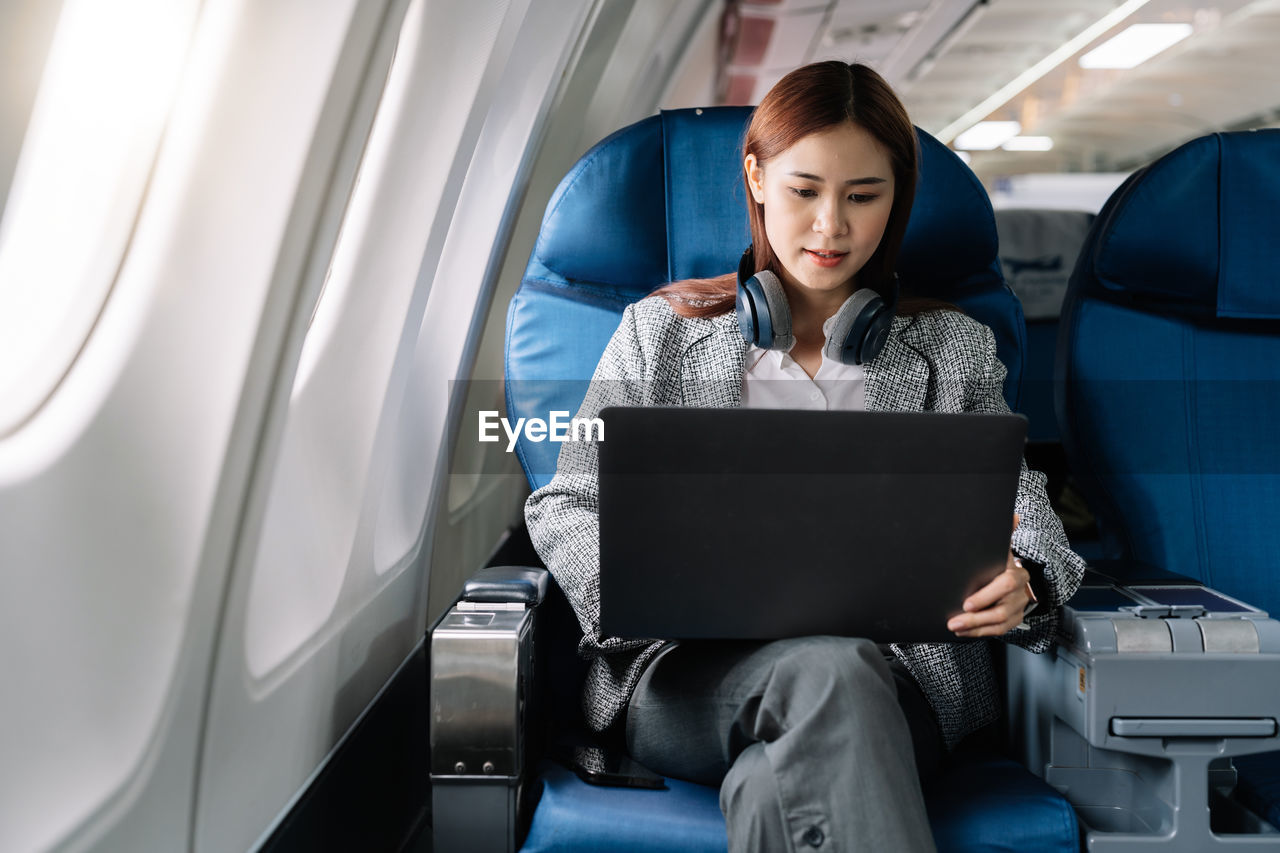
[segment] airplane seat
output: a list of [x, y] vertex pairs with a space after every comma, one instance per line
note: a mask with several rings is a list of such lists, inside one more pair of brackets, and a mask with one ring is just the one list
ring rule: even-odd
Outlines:
[[[506, 368], [508, 418], [548, 417], [552, 411], [576, 414], [592, 372], [625, 307], [670, 280], [720, 275], [733, 269], [749, 240], [739, 152], [750, 109], [729, 107], [664, 112], [619, 131], [582, 156], [551, 197], [534, 252], [508, 313]], [[515, 759], [506, 773], [495, 764], [482, 776], [475, 768], [476, 747], [463, 751], [442, 724], [457, 710], [479, 720], [475, 691], [455, 679], [460, 672], [442, 657], [493, 599], [487, 593], [472, 601], [464, 589], [461, 612], [446, 616], [432, 636], [432, 782], [436, 849], [515, 849], [525, 825], [513, 812], [522, 807], [524, 792], [534, 791], [538, 798], [522, 849], [529, 851], [706, 851], [726, 849], [725, 831], [716, 789], [669, 779], [666, 791], [590, 786], [562, 766], [513, 753], [505, 722], [494, 735]], [[1005, 397], [1016, 406], [1024, 345], [1022, 309], [999, 273], [994, 222], [986, 193], [972, 173], [944, 146], [920, 131], [921, 176], [899, 266], [904, 285], [956, 304], [994, 329], [1001, 358], [1009, 368]], [[1059, 794], [1023, 767], [968, 741], [925, 792], [931, 823], [940, 850], [1079, 850], [1075, 813]], [[555, 473], [557, 445], [521, 439], [517, 451], [532, 488], [546, 484]], [[520, 658], [528, 629], [511, 627], [508, 660]], [[520, 568], [494, 567], [482, 571], [500, 580], [514, 573], [517, 586], [527, 583]], [[581, 719], [574, 708], [549, 711], [550, 718]], [[508, 692], [504, 714], [529, 704]], [[542, 593], [515, 594], [532, 612]], [[486, 636], [507, 612], [482, 619]], [[492, 831], [491, 843], [481, 843], [480, 831]], [[542, 661], [553, 672], [562, 663]]]
[[[1280, 242], [1275, 239], [1275, 214], [1280, 197], [1280, 129], [1212, 134], [1191, 141], [1131, 176], [1106, 202], [1085, 243], [1064, 299], [1055, 372], [1056, 407], [1065, 448], [1113, 555], [1132, 565], [1147, 565], [1193, 579], [1280, 617], [1280, 462], [1280, 284]], [[1241, 795], [1258, 814], [1280, 819], [1280, 752], [1236, 758]]]
[[[746, 107], [667, 111], [617, 132], [583, 155], [550, 199], [535, 248], [520, 287], [509, 306], [505, 363], [509, 417], [546, 417], [549, 411], [577, 411], [595, 367], [626, 306], [669, 281], [717, 276], [733, 270], [750, 240], [738, 152], [750, 112]], [[921, 170], [914, 206], [900, 254], [899, 273], [904, 287], [947, 300], [988, 325], [995, 334], [998, 354], [1008, 371], [1004, 387], [1006, 401], [1016, 411], [1021, 393], [1025, 326], [1020, 305], [1003, 280], [995, 253], [996, 236], [988, 196], [974, 175], [947, 149], [921, 130]], [[554, 476], [559, 447], [555, 443], [520, 441], [515, 450], [534, 490]]]
[[1029, 418], [1027, 458], [1029, 466], [1046, 474], [1049, 497], [1063, 523], [1073, 548], [1085, 558], [1100, 556], [1093, 516], [1070, 477], [1060, 439], [1054, 407], [1053, 378], [1061, 306], [1074, 265], [1096, 215], [1090, 211], [1023, 208], [995, 209], [1001, 267], [1004, 277], [1020, 300], [1026, 321], [1026, 347], [1020, 411]]

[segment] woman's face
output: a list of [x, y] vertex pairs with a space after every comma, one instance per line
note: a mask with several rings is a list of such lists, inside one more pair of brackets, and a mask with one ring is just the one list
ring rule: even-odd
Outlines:
[[848, 123], [804, 137], [787, 150], [762, 165], [750, 154], [744, 163], [752, 196], [763, 206], [766, 236], [780, 264], [781, 278], [790, 288], [845, 297], [855, 289], [854, 278], [880, 244], [893, 203], [894, 177], [889, 156], [873, 135], [855, 124]]

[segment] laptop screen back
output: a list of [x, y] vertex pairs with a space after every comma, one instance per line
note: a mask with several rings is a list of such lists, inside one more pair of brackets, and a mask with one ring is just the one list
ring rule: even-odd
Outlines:
[[957, 640], [945, 627], [949, 617], [961, 612], [963, 599], [1004, 570], [1027, 420], [1017, 415], [838, 412], [741, 409], [613, 408], [602, 411], [606, 439], [600, 443], [600, 522], [602, 627], [606, 635], [623, 637], [764, 639], [819, 634], [862, 636], [880, 642], [941, 642]]

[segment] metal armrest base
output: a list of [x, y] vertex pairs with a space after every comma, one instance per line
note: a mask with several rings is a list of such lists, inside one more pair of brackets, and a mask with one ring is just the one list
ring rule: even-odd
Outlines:
[[439, 776], [432, 774], [432, 834], [433, 850], [443, 853], [454, 851], [469, 853], [512, 853], [517, 849], [517, 820], [521, 790], [519, 779], [510, 777], [487, 778]]

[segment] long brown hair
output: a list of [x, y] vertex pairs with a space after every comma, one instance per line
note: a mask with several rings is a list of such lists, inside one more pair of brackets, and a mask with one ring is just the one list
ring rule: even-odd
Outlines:
[[[866, 130], [887, 150], [894, 175], [894, 199], [881, 243], [859, 273], [859, 286], [874, 289], [886, 300], [889, 296], [898, 254], [906, 229], [915, 192], [918, 169], [918, 151], [915, 130], [902, 104], [885, 80], [867, 65], [825, 61], [800, 67], [786, 75], [770, 90], [755, 109], [745, 134], [741, 159], [751, 154], [763, 165], [809, 135], [849, 122]], [[735, 272], [714, 278], [679, 281], [660, 288], [655, 292], [668, 300], [676, 314], [687, 317], [715, 317], [734, 309], [738, 279]], [[755, 201], [748, 185], [746, 195], [756, 272], [767, 269], [778, 272], [778, 260], [766, 236], [763, 205]], [[897, 312], [904, 315], [951, 305], [932, 299], [904, 298], [898, 302]]]

